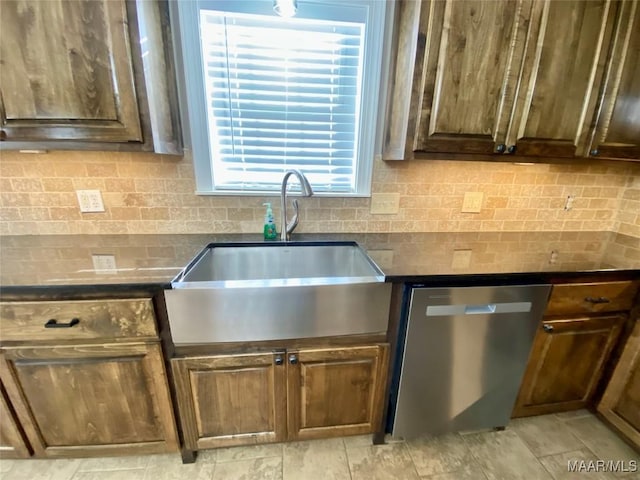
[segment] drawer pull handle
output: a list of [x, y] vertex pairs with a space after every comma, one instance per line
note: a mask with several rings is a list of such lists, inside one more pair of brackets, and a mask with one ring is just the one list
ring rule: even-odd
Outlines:
[[293, 354], [292, 354], [290, 355], [289, 356], [289, 362], [291, 365], [295, 365], [298, 363], [298, 359], [297, 355]]
[[45, 323], [44, 327], [47, 328], [70, 328], [78, 324], [79, 324], [80, 320], [77, 318], [73, 318], [70, 322], [66, 323], [58, 323], [56, 319], [51, 319]]
[[547, 324], [543, 324], [543, 330], [548, 333], [552, 333], [554, 331], [554, 327], [551, 325]]
[[590, 303], [597, 304], [610, 303], [609, 299], [605, 297], [595, 297], [597, 298], [591, 297], [587, 297], [586, 296], [585, 301]]

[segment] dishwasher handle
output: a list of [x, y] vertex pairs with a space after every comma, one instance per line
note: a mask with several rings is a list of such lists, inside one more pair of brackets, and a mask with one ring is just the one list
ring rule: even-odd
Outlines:
[[506, 302], [504, 303], [498, 303], [476, 304], [469, 305], [465, 304], [447, 305], [428, 305], [426, 311], [426, 316], [446, 316], [469, 315], [488, 315], [506, 313], [526, 313], [531, 311], [532, 307], [532, 302]]

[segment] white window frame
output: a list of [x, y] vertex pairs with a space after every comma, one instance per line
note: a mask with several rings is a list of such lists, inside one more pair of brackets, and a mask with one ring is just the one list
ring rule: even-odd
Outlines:
[[[171, 3], [171, 19], [176, 58], [178, 85], [182, 109], [181, 113], [186, 147], [192, 150], [196, 184], [196, 195], [235, 195], [252, 196], [279, 195], [272, 190], [257, 191], [219, 190], [214, 189], [214, 175], [210, 153], [203, 68], [199, 24], [199, 11], [201, 6], [220, 4], [220, 0], [179, 0]], [[298, 0], [298, 4], [308, 4], [316, 8], [327, 6], [334, 8], [349, 6], [365, 7], [366, 19], [363, 62], [363, 80], [357, 148], [355, 190], [351, 192], [315, 192], [318, 196], [341, 197], [370, 197], [371, 188], [374, 158], [380, 150], [381, 120], [384, 113], [385, 102], [383, 85], [387, 82], [386, 62], [383, 58], [383, 50], [391, 30], [390, 25], [393, 14], [394, 2], [379, 0]], [[272, 12], [273, 0], [264, 0], [265, 12]], [[231, 3], [242, 4], [242, 0], [225, 0]]]

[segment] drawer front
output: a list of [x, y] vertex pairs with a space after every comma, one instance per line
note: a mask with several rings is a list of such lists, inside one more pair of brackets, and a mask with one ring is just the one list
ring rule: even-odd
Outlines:
[[620, 282], [595, 283], [554, 285], [545, 315], [553, 315], [576, 314], [621, 311], [627, 311], [631, 308], [638, 289], [639, 282], [631, 281], [624, 281]]
[[83, 339], [112, 339], [132, 337], [148, 337], [157, 338], [156, 323], [151, 299], [119, 299], [114, 300], [60, 301], [8, 302], [0, 303], [0, 341], [66, 340]]

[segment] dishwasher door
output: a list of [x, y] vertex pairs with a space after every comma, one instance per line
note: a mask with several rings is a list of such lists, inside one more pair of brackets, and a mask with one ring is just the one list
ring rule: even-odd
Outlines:
[[521, 382], [537, 327], [541, 320], [550, 291], [550, 285], [443, 288], [414, 288], [411, 293], [409, 314], [395, 408], [393, 436], [411, 438], [421, 435], [499, 427], [504, 427], [508, 423]]

